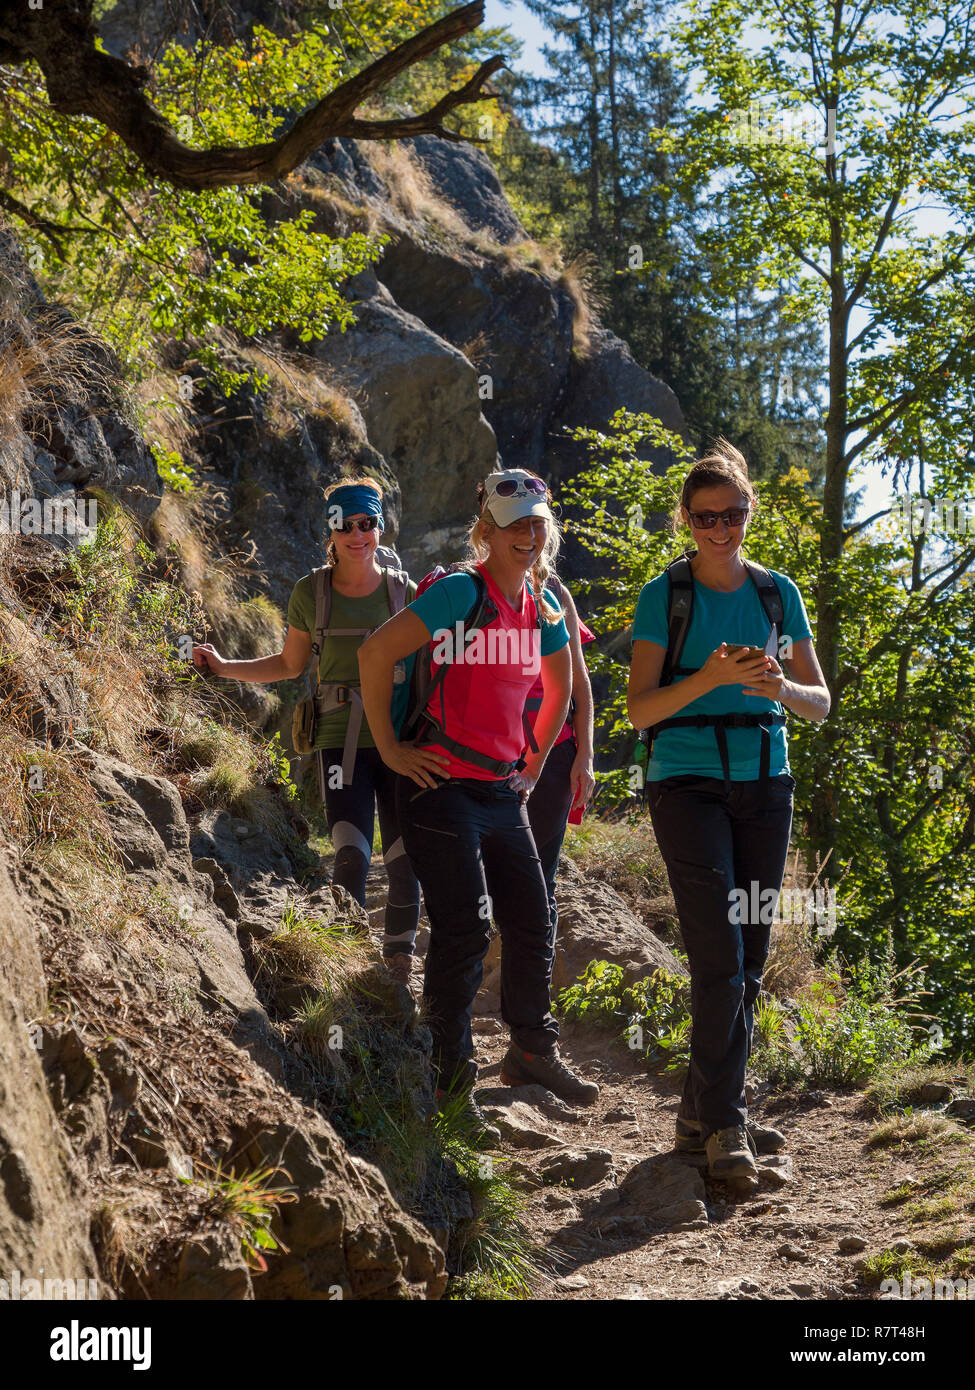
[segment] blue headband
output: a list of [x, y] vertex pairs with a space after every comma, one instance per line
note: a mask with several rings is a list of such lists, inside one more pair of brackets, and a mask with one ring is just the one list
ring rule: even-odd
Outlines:
[[[326, 499], [327, 516], [330, 529], [339, 529], [347, 517], [361, 513], [378, 516], [380, 523], [380, 530], [384, 528], [381, 496], [371, 488], [361, 485], [350, 484], [335, 489]], [[337, 509], [339, 514], [337, 522], [332, 521]]]

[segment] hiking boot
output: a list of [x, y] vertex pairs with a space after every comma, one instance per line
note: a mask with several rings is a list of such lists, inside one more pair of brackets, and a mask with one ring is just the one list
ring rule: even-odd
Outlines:
[[[757, 1155], [777, 1154], [786, 1144], [786, 1137], [776, 1129], [748, 1122], [746, 1126], [746, 1131], [752, 1151]], [[675, 1150], [684, 1153], [701, 1154], [707, 1150], [699, 1122], [678, 1116], [676, 1120], [675, 1133]]]
[[503, 1142], [500, 1130], [492, 1124], [473, 1097], [471, 1091], [451, 1092], [438, 1089], [436, 1093], [438, 1109], [449, 1118], [450, 1122], [474, 1148], [497, 1148]]
[[754, 1160], [751, 1144], [745, 1126], [740, 1125], [719, 1130], [708, 1136], [705, 1148], [708, 1160], [708, 1172], [711, 1177], [722, 1179], [748, 1178], [757, 1181], [758, 1173]]
[[399, 952], [383, 958], [388, 973], [391, 978], [409, 988], [412, 976], [413, 956], [404, 952]]
[[501, 1065], [501, 1082], [509, 1086], [539, 1084], [567, 1103], [587, 1105], [594, 1103], [599, 1094], [598, 1084], [583, 1080], [573, 1072], [561, 1057], [557, 1047], [547, 1054], [531, 1054], [511, 1042]]

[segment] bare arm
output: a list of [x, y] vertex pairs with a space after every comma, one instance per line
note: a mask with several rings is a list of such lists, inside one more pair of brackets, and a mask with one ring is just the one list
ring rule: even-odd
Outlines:
[[359, 648], [358, 658], [361, 692], [365, 716], [380, 756], [391, 769], [410, 778], [422, 787], [436, 787], [436, 774], [443, 775], [449, 766], [448, 760], [434, 751], [418, 748], [411, 742], [398, 742], [392, 725], [391, 708], [396, 663], [430, 642], [432, 635], [418, 615], [407, 607], [382, 625]]
[[305, 668], [311, 655], [312, 641], [310, 633], [290, 625], [281, 653], [250, 660], [235, 661], [223, 659], [212, 644], [196, 644], [193, 648], [193, 663], [199, 669], [207, 668], [214, 674], [224, 678], [253, 683], [270, 683], [299, 676]]
[[774, 659], [770, 659], [771, 669], [763, 679], [754, 680], [744, 689], [745, 694], [778, 701], [795, 714], [816, 722], [826, 719], [831, 707], [831, 697], [818, 661], [811, 637], [794, 644], [791, 657], [783, 660], [784, 671]]
[[694, 700], [720, 685], [749, 681], [756, 683], [772, 657], [749, 658], [745, 653], [728, 656], [725, 642], [712, 652], [704, 666], [687, 678], [661, 688], [659, 682], [666, 651], [661, 645], [644, 639], [636, 639], [633, 644], [627, 699], [628, 717], [635, 728], [644, 729], [668, 719]]
[[557, 735], [565, 721], [572, 684], [572, 666], [569, 645], [541, 658], [541, 676], [543, 684], [543, 698], [534, 729], [538, 752], [526, 755], [526, 765], [520, 775], [520, 780], [528, 792], [536, 781]]

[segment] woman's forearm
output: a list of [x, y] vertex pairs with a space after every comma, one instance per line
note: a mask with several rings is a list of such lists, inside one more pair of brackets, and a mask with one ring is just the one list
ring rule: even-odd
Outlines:
[[391, 705], [393, 693], [395, 664], [384, 657], [382, 651], [364, 644], [359, 650], [359, 666], [360, 688], [366, 722], [381, 758], [397, 742], [391, 716]]
[[594, 705], [589, 677], [576, 683], [579, 689], [573, 689], [573, 697], [575, 701], [575, 710], [572, 723], [577, 750], [591, 759], [594, 747]]
[[807, 719], [818, 722], [826, 718], [830, 711], [831, 699], [828, 689], [823, 686], [806, 686], [787, 679], [783, 681], [782, 690], [778, 698], [781, 704], [792, 712]]
[[707, 693], [712, 688], [703, 677], [700, 670], [680, 681], [661, 687], [656, 687], [628, 698], [628, 713], [632, 726], [639, 730], [653, 726], [672, 716], [696, 699]]
[[292, 672], [286, 667], [283, 655], [279, 653], [274, 655], [251, 660], [225, 661], [220, 672], [222, 677], [249, 683], [270, 683], [291, 678]]
[[568, 698], [554, 691], [549, 695], [545, 695], [533, 730], [535, 741], [538, 746], [538, 752], [526, 754], [526, 767], [530, 774], [537, 780], [546, 759], [560, 730], [564, 724], [567, 711]]

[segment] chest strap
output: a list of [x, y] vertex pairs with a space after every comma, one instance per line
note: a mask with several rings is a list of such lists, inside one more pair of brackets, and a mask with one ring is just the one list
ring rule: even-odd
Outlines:
[[761, 733], [760, 769], [759, 776], [764, 790], [769, 779], [771, 741], [769, 729], [773, 726], [787, 723], [785, 714], [764, 711], [763, 713], [730, 713], [719, 715], [701, 715], [680, 716], [662, 721], [651, 729], [651, 741], [663, 730], [677, 727], [714, 728], [723, 773], [725, 795], [730, 794], [730, 767], [726, 733], [727, 728], [759, 728]]

